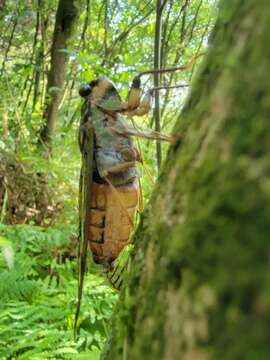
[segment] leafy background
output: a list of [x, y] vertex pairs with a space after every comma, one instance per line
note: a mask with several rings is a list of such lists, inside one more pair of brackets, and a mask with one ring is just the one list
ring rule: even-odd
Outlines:
[[[52, 155], [45, 159], [40, 153], [37, 145], [43, 118], [47, 80], [57, 4], [58, 0], [6, 0], [0, 2], [0, 88], [1, 94], [0, 103], [0, 245], [2, 253], [0, 259], [0, 359], [97, 359], [104, 345], [110, 318], [118, 295], [106, 282], [102, 274], [102, 269], [94, 265], [89, 257], [89, 269], [86, 277], [78, 336], [74, 341], [74, 316], [76, 303], [78, 270], [77, 266], [78, 188], [80, 165], [80, 156], [77, 144], [77, 130], [80, 118], [80, 109], [82, 102], [77, 93], [79, 86], [101, 74], [107, 75], [116, 83], [122, 97], [126, 97], [131, 79], [139, 72], [153, 67], [153, 57], [155, 22], [155, 1], [78, 1], [80, 16], [67, 49], [68, 60], [62, 99], [58, 109], [57, 127], [52, 140]], [[215, 0], [178, 1], [168, 0], [164, 9], [162, 39], [162, 66], [173, 66], [187, 64], [199, 54], [203, 54], [216, 12]], [[183, 88], [161, 93], [162, 132], [169, 133], [178, 118], [197, 67], [202, 57], [187, 71], [164, 76], [162, 82], [166, 84], [182, 84]], [[147, 171], [143, 167], [139, 167], [145, 203], [149, 200], [157, 176], [155, 143], [147, 141], [139, 141]], [[142, 127], [153, 127], [153, 112], [135, 122]], [[144, 90], [153, 86], [152, 78], [146, 76], [143, 86]], [[162, 145], [164, 156], [166, 152], [166, 145]]]
[[[117, 298], [116, 292], [109, 287], [98, 273], [87, 274], [81, 313], [79, 320], [80, 332], [78, 338], [74, 341], [74, 314], [76, 302], [77, 290], [76, 270], [77, 264], [75, 260], [65, 259], [65, 254], [69, 245], [67, 239], [72, 238], [74, 231], [73, 226], [43, 228], [29, 225], [5, 226], [0, 227], [2, 235], [2, 248], [0, 282], [0, 358], [37, 359], [47, 358], [52, 359], [62, 358], [67, 359], [95, 359], [103, 345], [107, 332], [108, 320], [112, 313], [113, 306]], [[11, 247], [10, 253], [3, 251], [6, 247]], [[14, 263], [7, 267], [14, 255]]]

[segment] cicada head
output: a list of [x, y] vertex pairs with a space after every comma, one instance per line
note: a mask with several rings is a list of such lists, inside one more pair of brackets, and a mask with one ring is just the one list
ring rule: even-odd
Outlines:
[[86, 99], [89, 99], [93, 105], [97, 105], [107, 110], [113, 111], [114, 109], [119, 107], [119, 103], [121, 103], [121, 98], [114, 84], [110, 79], [105, 76], [100, 76], [97, 80], [93, 80], [88, 84], [81, 87], [79, 91], [80, 96]]
[[91, 93], [92, 93], [93, 89], [97, 86], [98, 80], [94, 80], [92, 81], [87, 84], [80, 87], [79, 91], [79, 95], [84, 98], [88, 98]]

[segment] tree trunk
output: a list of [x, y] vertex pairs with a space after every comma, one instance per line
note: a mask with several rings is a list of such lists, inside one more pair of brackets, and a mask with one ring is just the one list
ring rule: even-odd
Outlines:
[[185, 107], [174, 132], [182, 135], [182, 140], [171, 147], [149, 207], [141, 222], [135, 238], [136, 250], [130, 266], [126, 288], [122, 290], [119, 303], [113, 319], [112, 328], [105, 359], [151, 360], [252, 359], [267, 359], [270, 355], [270, 297], [269, 276], [270, 184], [270, 75], [269, 71], [270, 43], [269, 39], [270, 5], [269, 0], [222, 0], [220, 10], [220, 15], [214, 30], [208, 52], [193, 86]]
[[[167, 1], [163, 0], [163, 2], [160, 0], [156, 0], [156, 16], [155, 31], [154, 54], [154, 69], [161, 69], [161, 53], [162, 21], [162, 15], [164, 7]], [[161, 132], [161, 125], [160, 100], [159, 91], [156, 91], [155, 94], [154, 121], [155, 119], [155, 131]], [[161, 166], [162, 160], [162, 149], [160, 141], [157, 141], [156, 145], [157, 168], [159, 172]], [[154, 76], [154, 86], [157, 87], [160, 85], [160, 74], [156, 73]]]
[[68, 40], [70, 39], [73, 26], [78, 16], [77, 0], [59, 0], [56, 16], [55, 26], [53, 38], [53, 42], [51, 52], [51, 64], [48, 76], [46, 95], [45, 107], [43, 116], [44, 120], [44, 125], [41, 130], [39, 142], [50, 151], [51, 143], [56, 123], [58, 108], [62, 95], [62, 88], [65, 76], [65, 66], [67, 59], [67, 53], [63, 50], [67, 49]]

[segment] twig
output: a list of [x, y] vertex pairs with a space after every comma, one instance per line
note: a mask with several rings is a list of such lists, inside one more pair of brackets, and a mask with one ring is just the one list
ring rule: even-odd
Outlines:
[[17, 15], [14, 21], [13, 26], [9, 40], [9, 42], [6, 50], [4, 56], [1, 69], [0, 76], [2, 76], [4, 72], [5, 67], [5, 63], [7, 59], [8, 54], [10, 49], [11, 48], [14, 35], [18, 20], [16, 19], [18, 18]]
[[[20, 127], [20, 117], [16, 101], [14, 96], [12, 92], [9, 84], [9, 80], [7, 75], [5, 72], [4, 74], [6, 81], [8, 92], [13, 102], [15, 115], [17, 122], [18, 127]], [[20, 132], [20, 134], [23, 134], [23, 132]], [[23, 136], [24, 138], [24, 135]]]
[[4, 187], [5, 189], [3, 201], [1, 212], [0, 223], [3, 223], [5, 218], [7, 206], [8, 198], [8, 191], [6, 185], [6, 177], [4, 177], [3, 182]]
[[204, 55], [204, 53], [202, 53], [198, 55], [188, 64], [176, 67], [172, 67], [160, 69], [156, 69], [148, 70], [142, 72], [136, 77], [139, 77], [150, 74], [174, 72], [179, 71], [183, 71], [187, 70], [192, 67], [195, 61], [200, 57]]
[[166, 89], [170, 89], [181, 88], [189, 87], [189, 85], [187, 84], [181, 84], [177, 85], [172, 85], [174, 86], [166, 85], [160, 86], [152, 88], [151, 91], [157, 91]]

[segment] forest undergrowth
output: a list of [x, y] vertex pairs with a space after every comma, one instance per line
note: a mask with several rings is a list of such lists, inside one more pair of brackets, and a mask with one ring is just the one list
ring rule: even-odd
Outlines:
[[[0, 360], [13, 359], [82, 359], [97, 360], [102, 352], [107, 336], [111, 316], [118, 298], [118, 292], [112, 288], [105, 278], [102, 268], [93, 263], [90, 253], [88, 257], [88, 271], [85, 277], [82, 303], [78, 325], [79, 331], [75, 340], [74, 335], [74, 321], [76, 309], [78, 281], [78, 193], [80, 160], [76, 136], [69, 132], [64, 137], [57, 139], [54, 144], [57, 155], [47, 161], [33, 151], [24, 146], [18, 149], [15, 154], [4, 147], [0, 151], [1, 158], [0, 175], [1, 210], [0, 237]], [[149, 200], [153, 186], [150, 175], [146, 176], [143, 167], [139, 167], [138, 171], [141, 177], [145, 204]], [[155, 164], [151, 160], [154, 151], [153, 147], [148, 149], [145, 143], [140, 143], [144, 153], [144, 165], [152, 175], [156, 176]], [[42, 180], [46, 177], [45, 189]]]
[[75, 237], [76, 231], [73, 226], [64, 224], [46, 228], [32, 225], [0, 225], [0, 244], [2, 251], [0, 262], [0, 359], [97, 359], [104, 343], [107, 331], [107, 323], [112, 314], [113, 306], [118, 298], [116, 292], [107, 285], [101, 274], [86, 274], [84, 293], [79, 322], [79, 333], [75, 342], [74, 335], [74, 319], [77, 297], [77, 262], [75, 257], [70, 257], [67, 251]]

